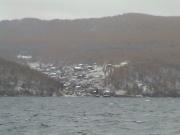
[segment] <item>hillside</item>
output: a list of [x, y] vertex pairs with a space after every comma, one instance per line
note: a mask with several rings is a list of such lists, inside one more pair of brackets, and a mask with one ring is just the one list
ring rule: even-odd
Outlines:
[[42, 56], [44, 58], [50, 57], [59, 60], [65, 60], [73, 62], [87, 61], [91, 62], [120, 61], [125, 59], [132, 60], [140, 60], [149, 59], [149, 58], [162, 60], [169, 63], [179, 63], [180, 41], [179, 34], [180, 36], [180, 17], [165, 17], [140, 14], [124, 14], [110, 17], [86, 19], [68, 20], [43, 20], [28, 18], [20, 20], [2, 21], [0, 23], [0, 54], [4, 56], [8, 53], [11, 53], [13, 57], [21, 50], [28, 50], [34, 55]]
[[17, 64], [13, 62], [8, 61], [0, 58], [0, 96], [56, 96], [60, 96], [62, 95], [61, 90], [61, 84], [58, 82], [52, 79], [51, 79], [44, 75], [27, 67]]
[[109, 65], [111, 66], [105, 68], [106, 74], [105, 84], [111, 86], [111, 89], [115, 89], [115, 91], [120, 91], [127, 94], [128, 95], [140, 95], [158, 97], [179, 97], [180, 95], [180, 68], [176, 66], [167, 64], [159, 61], [153, 61], [145, 61], [129, 63], [123, 66], [118, 66]]

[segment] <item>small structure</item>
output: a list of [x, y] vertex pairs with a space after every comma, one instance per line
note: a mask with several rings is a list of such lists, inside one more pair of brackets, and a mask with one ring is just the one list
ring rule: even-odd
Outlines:
[[106, 89], [103, 93], [103, 97], [111, 97], [112, 95], [111, 91], [108, 89]]
[[127, 96], [127, 91], [123, 90], [119, 90], [114, 92], [114, 96], [118, 97], [122, 97]]

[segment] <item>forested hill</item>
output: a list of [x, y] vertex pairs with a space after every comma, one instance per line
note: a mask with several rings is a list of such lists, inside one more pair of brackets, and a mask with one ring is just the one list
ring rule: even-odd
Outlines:
[[2, 21], [0, 23], [0, 55], [6, 55], [8, 51], [12, 54], [16, 51], [20, 49], [25, 49], [30, 51], [32, 55], [40, 55], [44, 57], [49, 57], [58, 59], [73, 60], [71, 61], [82, 60], [87, 61], [91, 60], [98, 61], [104, 61], [113, 60], [115, 61], [123, 59], [135, 60], [147, 57], [154, 57], [155, 59], [164, 60], [164, 56], [166, 61], [171, 61], [178, 63], [180, 58], [179, 54], [180, 50], [180, 17], [168, 17], [156, 16], [141, 14], [129, 13], [131, 14], [127, 14], [109, 17], [88, 19], [66, 20], [42, 20], [31, 18], [22, 19], [18, 20]]
[[36, 71], [30, 69], [30, 68], [20, 65], [16, 63], [5, 60], [1, 58], [0, 59], [0, 96], [60, 96], [62, 95], [61, 88], [61, 84], [58, 82], [49, 78], [46, 76]]

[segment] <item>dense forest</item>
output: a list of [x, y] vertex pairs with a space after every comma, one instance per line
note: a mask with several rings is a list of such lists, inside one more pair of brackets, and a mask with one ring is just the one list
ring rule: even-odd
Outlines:
[[62, 95], [61, 88], [61, 83], [58, 82], [38, 72], [33, 70], [28, 67], [12, 62], [0, 58], [0, 96], [60, 96]]
[[165, 63], [159, 61], [153, 60], [154, 61], [149, 61], [133, 62], [128, 64], [128, 65], [116, 67], [112, 65], [108, 67], [106, 67], [106, 74], [105, 85], [109, 85], [115, 89], [115, 91], [121, 90], [126, 92], [126, 95], [136, 95], [153, 96], [159, 97], [163, 96], [174, 97], [180, 96], [180, 69], [178, 65], [174, 65]]
[[156, 16], [131, 13], [109, 17], [87, 19], [65, 20], [43, 20], [32, 18], [0, 21], [0, 55], [8, 57], [16, 55], [21, 50], [27, 50], [34, 56], [39, 55], [45, 59], [49, 57], [54, 59], [74, 62], [102, 62], [113, 61], [118, 62], [125, 59], [134, 60], [154, 57], [152, 58], [174, 63], [179, 63], [180, 55], [179, 56], [180, 48], [180, 37], [179, 39], [180, 31], [180, 17], [170, 17]]

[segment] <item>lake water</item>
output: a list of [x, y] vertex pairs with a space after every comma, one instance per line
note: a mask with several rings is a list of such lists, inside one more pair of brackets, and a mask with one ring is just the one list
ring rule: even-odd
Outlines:
[[0, 135], [180, 135], [180, 99], [172, 98], [100, 98], [80, 97], [76, 98], [70, 97], [50, 98], [44, 97], [18, 97], [14, 98], [10, 97], [0, 97]]

